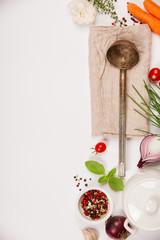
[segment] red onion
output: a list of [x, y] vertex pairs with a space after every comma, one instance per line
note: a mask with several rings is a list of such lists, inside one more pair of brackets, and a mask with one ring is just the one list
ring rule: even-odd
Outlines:
[[145, 137], [142, 141], [140, 145], [140, 152], [141, 156], [140, 161], [139, 161], [137, 166], [140, 168], [141, 168], [146, 165], [150, 163], [159, 162], [160, 162], [160, 138], [157, 138], [159, 137], [152, 135], [148, 135], [150, 136]]
[[117, 239], [122, 240], [127, 238], [130, 234], [124, 227], [124, 221], [127, 219], [123, 216], [113, 216], [113, 217], [111, 216], [106, 222], [105, 229], [108, 236], [113, 239]]

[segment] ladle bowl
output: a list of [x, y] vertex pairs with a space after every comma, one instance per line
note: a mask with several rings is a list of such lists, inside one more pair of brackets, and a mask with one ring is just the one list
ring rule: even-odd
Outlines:
[[139, 56], [138, 51], [136, 47], [132, 42], [125, 40], [119, 40], [112, 44], [110, 48], [108, 49], [107, 54], [107, 58], [111, 64], [120, 69], [130, 69], [134, 67], [138, 62], [139, 60]]
[[119, 169], [118, 174], [121, 178], [125, 176], [126, 169], [125, 150], [126, 125], [126, 71], [129, 69], [133, 68], [139, 61], [139, 56], [138, 51], [135, 45], [131, 42], [127, 40], [119, 40], [112, 44], [108, 50], [106, 55], [109, 62], [114, 66], [120, 69], [120, 75], [119, 106]]

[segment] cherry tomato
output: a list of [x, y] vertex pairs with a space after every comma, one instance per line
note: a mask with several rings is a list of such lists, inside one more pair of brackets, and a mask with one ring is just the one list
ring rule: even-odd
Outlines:
[[106, 149], [106, 144], [104, 142], [100, 142], [96, 144], [95, 149], [95, 150], [97, 153], [101, 153], [105, 151]]
[[150, 70], [148, 77], [153, 81], [159, 81], [160, 79], [160, 69], [158, 68], [154, 68]]

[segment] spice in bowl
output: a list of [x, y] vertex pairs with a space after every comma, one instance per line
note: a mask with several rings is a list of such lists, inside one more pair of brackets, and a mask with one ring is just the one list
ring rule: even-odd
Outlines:
[[84, 215], [88, 217], [93, 220], [97, 220], [105, 216], [108, 211], [108, 199], [105, 193], [101, 192], [103, 191], [93, 189], [86, 192], [82, 195], [81, 202], [81, 206], [83, 210]]

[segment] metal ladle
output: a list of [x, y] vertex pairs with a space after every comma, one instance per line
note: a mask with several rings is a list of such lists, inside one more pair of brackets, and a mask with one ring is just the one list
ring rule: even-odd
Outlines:
[[119, 40], [121, 41], [117, 41], [111, 45], [107, 52], [107, 58], [110, 63], [116, 67], [120, 68], [120, 81], [119, 102], [119, 169], [118, 174], [121, 178], [125, 176], [126, 167], [125, 152], [125, 145], [126, 125], [126, 72], [127, 70], [132, 68], [137, 64], [139, 60], [139, 56], [138, 51], [136, 47], [132, 42], [125, 40]]

